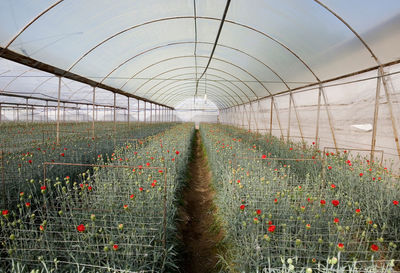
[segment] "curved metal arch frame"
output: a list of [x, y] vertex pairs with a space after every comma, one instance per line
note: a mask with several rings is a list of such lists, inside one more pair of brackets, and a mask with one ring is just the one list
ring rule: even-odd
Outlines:
[[[136, 75], [148, 69], [148, 68], [166, 61], [173, 60], [181, 58], [194, 58], [194, 56], [190, 55], [182, 56], [183, 55], [179, 56], [171, 57], [170, 58], [162, 60], [152, 64], [149, 66], [143, 69], [139, 72], [134, 75]], [[265, 88], [267, 92], [271, 94], [267, 88], [253, 75], [239, 66], [224, 60], [216, 58], [213, 59], [216, 60], [226, 63], [227, 63], [241, 70], [249, 75], [253, 78]], [[243, 84], [253, 93], [256, 98], [258, 98], [257, 94], [254, 91], [248, 84], [235, 76], [234, 77], [231, 73], [231, 76], [238, 80]], [[147, 83], [166, 72], [163, 72], [151, 78], [141, 85], [133, 94], [136, 94], [137, 90], [139, 90], [143, 85]], [[206, 56], [201, 56], [197, 55], [196, 57], [199, 58], [209, 58]], [[129, 78], [125, 84], [127, 83], [134, 78], [134, 76]], [[121, 89], [123, 88], [122, 86]]]
[[[125, 82], [123, 86], [121, 86], [121, 89], [131, 80], [137, 75], [150, 68], [154, 66], [167, 61], [179, 59], [184, 58], [194, 58], [194, 56], [192, 55], [178, 55], [180, 56], [176, 56], [161, 60], [151, 64], [143, 69], [136, 73]], [[252, 88], [247, 85], [247, 83], [246, 83], [237, 77], [231, 74], [228, 74], [232, 77], [233, 77], [239, 81], [244, 85], [253, 93], [255, 97], [258, 97]], [[137, 91], [139, 89], [147, 83], [151, 81], [157, 77], [169, 71], [165, 71], [153, 77], [148, 80], [137, 89], [133, 94], [135, 94]], [[209, 58], [206, 56], [202, 56], [196, 55], [196, 58]], [[226, 61], [222, 60], [222, 62], [224, 62], [232, 65], [233, 66], [237, 66]], [[247, 71], [244, 70], [244, 72], [250, 75]], [[242, 70], [244, 69], [237, 67], [238, 68]]]
[[[242, 98], [233, 90], [228, 86], [220, 82], [216, 82], [217, 85], [217, 83], [221, 85], [222, 85], [231, 91], [243, 102]], [[231, 96], [233, 95], [224, 89], [220, 89], [224, 92], [228, 94], [228, 96], [233, 98], [235, 102], [236, 104], [237, 102], [235, 96]], [[183, 74], [175, 75], [174, 77], [184, 76], [187, 75], [191, 75], [191, 73], [185, 73]], [[209, 75], [222, 79], [227, 80], [223, 78], [214, 74], [207, 73], [207, 75]], [[177, 86], [174, 86], [166, 90], [162, 90], [166, 92], [176, 87]], [[163, 95], [161, 94], [155, 99], [161, 98], [160, 97]], [[188, 83], [192, 84], [192, 82], [187, 82], [184, 84], [188, 84]], [[195, 68], [195, 66], [191, 66], [193, 67], [188, 67], [191, 68]], [[213, 85], [214, 86], [220, 88], [219, 86]]]
[[[233, 78], [234, 78], [243, 84], [244, 84], [240, 79], [233, 75], [227, 72], [216, 68], [211, 68], [214, 70], [228, 75], [232, 77]], [[233, 85], [244, 94], [246, 98], [250, 101], [250, 99], [246, 93], [240, 88], [235, 84], [231, 82], [229, 82]], [[171, 59], [172, 58], [169, 58], [162, 61], [167, 61]], [[141, 71], [139, 71], [139, 72], [135, 74], [135, 76], [139, 73], [141, 73]], [[175, 68], [177, 69], [181, 69], [181, 67], [177, 67], [179, 68]], [[161, 62], [156, 62], [159, 63]]]
[[[165, 45], [155, 47], [141, 52], [129, 58], [120, 64], [112, 70], [102, 79], [101, 83], [107, 78], [114, 72], [118, 69], [138, 56], [140, 56], [151, 51], [171, 46], [176, 45], [189, 44], [195, 42], [178, 42], [174, 43], [169, 43]], [[273, 69], [262, 61], [250, 54], [237, 48], [225, 45], [218, 45], [218, 46], [229, 49], [234, 50], [243, 54], [255, 60], [263, 65], [269, 70], [276, 76], [280, 79], [281, 82], [285, 85], [289, 92], [291, 92], [291, 88], [289, 86], [281, 76]], [[208, 44], [212, 45], [212, 43], [208, 42], [199, 42], [197, 43], [204, 44]], [[195, 56], [195, 60], [197, 61], [197, 56]], [[264, 88], [265, 90], [265, 86], [263, 86]], [[270, 95], [272, 95], [271, 92]]]
[[[208, 20], [221, 21], [221, 19], [213, 17], [201, 16], [178, 16], [174, 17], [167, 17], [149, 21], [139, 24], [130, 27], [120, 31], [108, 37], [97, 44], [85, 53], [80, 57], [69, 67], [67, 71], [71, 71], [80, 61], [96, 49], [105, 43], [114, 38], [124, 33], [137, 28], [154, 23], [171, 20], [188, 19], [199, 19]], [[303, 64], [312, 75], [316, 78], [318, 82], [320, 81], [318, 77], [306, 62], [300, 58], [301, 57], [297, 54], [282, 42], [263, 32], [257, 29], [241, 23], [226, 19], [224, 22], [236, 25], [241, 27], [246, 28], [259, 34], [273, 41], [285, 49]]]
[[[154, 85], [144, 93], [145, 95], [160, 85], [170, 80], [173, 80], [174, 77], [181, 76], [179, 75], [174, 75], [169, 78], [165, 79]], [[177, 79], [176, 80], [166, 84], [166, 85], [160, 87], [157, 91], [153, 92], [154, 93], [150, 95], [150, 98], [153, 98], [161, 89], [166, 87], [181, 80]], [[190, 68], [194, 68], [192, 67], [178, 67], [162, 73], [158, 75], [161, 75], [165, 73], [169, 73], [178, 70]], [[197, 66], [197, 68], [201, 67], [202, 66]], [[234, 86], [238, 88], [236, 85]], [[136, 91], [137, 92], [139, 89], [136, 90]], [[226, 92], [225, 89], [224, 92]], [[230, 94], [228, 93], [227, 93], [228, 95]], [[235, 94], [237, 95], [236, 92]], [[240, 88], [239, 90], [241, 90]]]
[[[219, 106], [221, 106], [225, 105], [225, 102], [222, 100], [218, 98], [220, 97], [216, 94], [211, 94], [214, 96], [215, 102], [213, 99], [213, 103], [220, 104], [216, 106], [219, 108], [217, 109], [222, 109], [223, 107], [220, 108]], [[178, 98], [182, 96], [183, 93], [179, 93], [181, 94], [175, 94], [167, 99], [166, 102], [174, 104], [170, 101], [172, 101], [178, 97]], [[190, 90], [186, 92], [188, 93], [187, 97], [180, 99], [182, 100], [177, 100], [178, 103], [184, 101], [185, 99], [192, 98], [193, 96], [193, 91]], [[173, 105], [177, 106], [176, 105], [176, 104]]]
[[[361, 41], [377, 62], [380, 67], [381, 63], [365, 41], [361, 37], [347, 22], [336, 13], [332, 10], [326, 5], [317, 0], [313, 0], [327, 10], [336, 17], [351, 30], [356, 37]], [[55, 7], [64, 0], [60, 0], [42, 12], [20, 30], [9, 42], [6, 47], [7, 48], [28, 28], [36, 21], [49, 11]], [[264, 33], [260, 32], [256, 29], [240, 23], [236, 23], [230, 20], [225, 20], [226, 22], [236, 24], [251, 29], [260, 33], [276, 42], [288, 50], [293, 54], [308, 68], [309, 68], [310, 72], [314, 75], [318, 82], [320, 82], [319, 78], [315, 74], [308, 66], [308, 65], [298, 58], [298, 56], [287, 47], [285, 45], [269, 36]], [[195, 16], [189, 16], [194, 19], [204, 19], [208, 17], [206, 17], [198, 17], [196, 14]], [[208, 19], [220, 20], [209, 16]], [[3, 52], [0, 52], [0, 56], [1, 56]], [[107, 39], [113, 38], [112, 36]]]
[[[210, 67], [209, 68], [210, 70], [214, 70], [228, 75], [240, 81], [242, 81], [239, 79], [233, 75], [227, 72], [216, 68]], [[248, 101], [250, 101], [250, 99], [244, 91], [234, 83], [227, 81], [244, 94]], [[175, 71], [177, 70], [190, 68], [194, 68], [194, 66], [190, 66], [192, 67], [178, 67], [170, 71]], [[240, 97], [235, 91], [234, 93], [235, 95], [239, 97]], [[153, 97], [156, 93], [155, 93], [149, 97]], [[232, 90], [231, 88], [230, 90]]]
[[[168, 98], [168, 100], [164, 100], [167, 102], [172, 104], [170, 105], [174, 105], [174, 107], [181, 102], [187, 99], [192, 98], [193, 98], [193, 94], [194, 94], [192, 90], [183, 90], [182, 92], [178, 94], [174, 94], [174, 95]], [[217, 96], [218, 95], [213, 92], [214, 91], [210, 92], [210, 97], [212, 97], [212, 99], [211, 101], [216, 104], [217, 108], [220, 109], [225, 107], [231, 104], [227, 104], [223, 99], [222, 101], [221, 96]], [[185, 97], [182, 96], [185, 94]], [[224, 106], [222, 107], [219, 106]]]
[[[172, 46], [190, 44], [202, 44], [211, 45], [214, 43], [208, 42], [199, 42], [187, 41], [185, 42], [178, 42], [168, 43], [164, 45], [158, 46], [142, 51], [131, 57], [119, 64], [108, 73], [100, 82], [101, 83], [105, 80], [113, 73], [123, 66], [137, 57], [138, 57], [155, 50], [161, 49]], [[256, 57], [244, 51], [231, 46], [219, 44], [217, 46], [219, 47], [226, 48], [239, 52], [255, 60], [264, 66], [269, 70], [275, 75], [282, 81], [289, 90], [290, 88], [288, 85], [278, 73], [268, 65]]]
[[[193, 84], [194, 83], [190, 83], [186, 82], [187, 83], [182, 83], [178, 85], [172, 87], [167, 90], [162, 90], [166, 92], [160, 95], [158, 98], [162, 101], [168, 97], [168, 95], [173, 94], [177, 91], [177, 88], [181, 88], [181, 87], [189, 84]], [[229, 96], [224, 96], [228, 99], [227, 100], [229, 99], [230, 103], [228, 103], [232, 106], [237, 104], [237, 103], [236, 99], [232, 96], [228, 95]], [[212, 86], [213, 88], [217, 88], [214, 90], [221, 90], [225, 93], [226, 93], [230, 94], [226, 91], [225, 91], [218, 86], [212, 84], [208, 84], [208, 86]], [[164, 94], [164, 95], [162, 98], [161, 96]], [[233, 100], [233, 104], [232, 102]], [[195, 88], [194, 89], [195, 91]]]

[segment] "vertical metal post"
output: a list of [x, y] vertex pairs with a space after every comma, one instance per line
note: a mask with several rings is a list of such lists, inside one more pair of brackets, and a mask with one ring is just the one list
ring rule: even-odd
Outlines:
[[333, 140], [336, 152], [338, 153], [338, 148], [336, 140], [334, 131], [334, 127], [333, 123], [329, 109], [329, 104], [328, 106], [326, 95], [324, 90], [321, 86], [322, 95], [324, 100], [325, 107], [327, 114], [330, 127]]
[[274, 105], [275, 113], [276, 113], [276, 117], [280, 131], [281, 135], [281, 139], [284, 140], [284, 136], [283, 131], [280, 120], [279, 114], [279, 110], [277, 106], [276, 105], [275, 100], [273, 101]]
[[[0, 122], [2, 122], [2, 106], [0, 102]], [[14, 111], [12, 112], [14, 113]], [[14, 114], [12, 115], [14, 116]], [[14, 118], [13, 117], [13, 119], [14, 119]]]
[[304, 137], [302, 128], [299, 115], [297, 109], [296, 104], [294, 100], [293, 94], [290, 91], [290, 97], [292, 101], [293, 107], [295, 114], [296, 120], [298, 124], [300, 134], [303, 144], [304, 142]]
[[32, 105], [31, 110], [31, 122], [34, 122], [34, 108]]
[[375, 102], [374, 113], [373, 130], [372, 135], [371, 146], [370, 161], [372, 162], [374, 159], [374, 152], [376, 145], [376, 141], [377, 125], [379, 109], [379, 107], [380, 101], [379, 103], [380, 96], [381, 82], [381, 78], [378, 69], [378, 74], [376, 92]]
[[291, 109], [292, 103], [291, 96], [289, 96], [289, 100], [288, 115], [288, 122], [287, 137], [287, 142], [289, 142], [290, 138], [290, 134], [291, 118]]
[[59, 77], [58, 89], [58, 93], [57, 110], [57, 117], [56, 134], [56, 142], [58, 146], [60, 143], [60, 105], [61, 87], [61, 77]]
[[92, 105], [92, 137], [94, 140], [95, 136], [95, 95], [96, 91], [94, 86], [93, 88], [93, 92]]
[[128, 98], [128, 103], [127, 116], [128, 130], [130, 126], [130, 97], [126, 97]]
[[245, 117], [244, 104], [242, 106], [242, 129], [244, 129], [244, 123]]
[[28, 112], [28, 99], [26, 99], [26, 126], [28, 126], [29, 113]]
[[274, 98], [272, 95], [271, 99], [270, 112], [271, 110], [270, 115], [270, 124], [269, 128], [270, 138], [272, 135], [272, 129], [273, 113], [274, 102]]
[[[154, 104], [150, 103], [150, 123], [154, 122], [153, 121], [153, 105]], [[156, 112], [156, 109], [155, 110]]]
[[140, 102], [141, 101], [137, 100], [137, 122], [140, 122]]
[[65, 101], [63, 104], [63, 123], [65, 123], [66, 119], [66, 114]]
[[114, 130], [114, 134], [116, 131], [116, 93], [114, 93], [114, 103], [113, 107], [114, 111], [113, 114]]
[[144, 122], [146, 122], [146, 112], [147, 108], [146, 110], [147, 106], [146, 105], [146, 101], [144, 101]]
[[76, 123], [78, 123], [79, 119], [79, 106], [80, 105], [76, 104]]
[[381, 68], [380, 66], [379, 71], [382, 81], [383, 85], [387, 101], [390, 115], [391, 119], [393, 132], [398, 154], [399, 160], [400, 158], [400, 146], [398, 133], [396, 125], [396, 122], [394, 117], [392, 104], [389, 91], [388, 89], [387, 82], [385, 78], [384, 72], [382, 66]]
[[19, 106], [17, 106], [17, 122], [19, 122]]
[[158, 105], [158, 121], [161, 122], [161, 107], [162, 106]]
[[321, 98], [322, 88], [320, 85], [318, 93], [318, 101], [317, 112], [316, 129], [315, 139], [316, 147], [319, 148], [319, 140], [318, 142], [319, 136], [319, 128], [320, 114]]
[[48, 109], [49, 111], [48, 105], [48, 101], [46, 101], [46, 122], [49, 122], [49, 112]]

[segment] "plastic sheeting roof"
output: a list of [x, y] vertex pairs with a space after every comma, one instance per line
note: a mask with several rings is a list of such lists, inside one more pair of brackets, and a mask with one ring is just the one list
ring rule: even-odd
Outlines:
[[[226, 0], [148, 0], [144, 1], [118, 0], [51, 1], [47, 0], [1, 0], [0, 5], [0, 57], [10, 50], [24, 57], [38, 61], [75, 74], [110, 87], [172, 107], [195, 95], [197, 82], [207, 66], [227, 4]], [[209, 99], [215, 102], [219, 109], [248, 102], [259, 98], [356, 72], [400, 59], [400, 0], [372, 0], [251, 0], [232, 0], [229, 6], [219, 39], [208, 69], [197, 85], [197, 95], [207, 94]], [[2, 60], [0, 64], [0, 91], [24, 91], [28, 93], [54, 92], [54, 87], [46, 89], [46, 85], [53, 81], [41, 71], [26, 69], [25, 77], [10, 79], [21, 74], [18, 69]], [[88, 87], [72, 87], [72, 93]]]

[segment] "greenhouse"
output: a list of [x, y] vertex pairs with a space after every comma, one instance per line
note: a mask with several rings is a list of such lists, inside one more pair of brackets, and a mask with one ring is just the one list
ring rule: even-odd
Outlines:
[[142, 1], [120, 0], [0, 0], [0, 273], [97, 272], [139, 273], [150, 272], [182, 273], [345, 272], [400, 273], [400, 0], [346, 0], [152, 0]]

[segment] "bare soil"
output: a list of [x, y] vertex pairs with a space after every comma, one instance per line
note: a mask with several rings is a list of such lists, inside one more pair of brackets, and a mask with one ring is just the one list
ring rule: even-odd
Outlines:
[[213, 200], [214, 192], [211, 187], [211, 174], [208, 169], [207, 164], [207, 160], [203, 153], [200, 134], [196, 130], [196, 135], [192, 149], [192, 159], [189, 164], [189, 180], [182, 194], [183, 204], [180, 208], [179, 213], [180, 222], [179, 229], [185, 249], [183, 255], [182, 273], [207, 273], [214, 272], [218, 259], [217, 255], [218, 249], [218, 243], [222, 240], [222, 231], [211, 227], [215, 227], [215, 208], [213, 204]]

